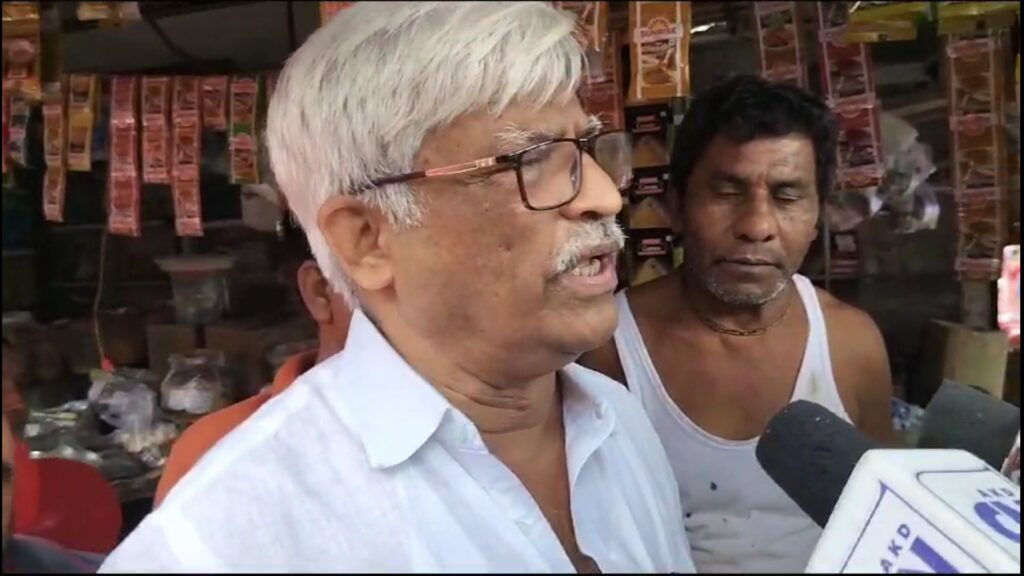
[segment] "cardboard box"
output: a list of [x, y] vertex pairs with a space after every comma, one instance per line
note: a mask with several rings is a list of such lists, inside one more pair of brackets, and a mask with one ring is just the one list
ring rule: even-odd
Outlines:
[[925, 406], [946, 378], [964, 385], [978, 388], [998, 398], [1004, 398], [1009, 352], [1009, 342], [1006, 334], [1000, 331], [979, 330], [960, 324], [942, 321], [933, 321], [928, 328], [925, 340], [924, 350], [911, 393], [914, 403]]
[[316, 338], [317, 333], [315, 324], [307, 316], [297, 316], [286, 318], [276, 316], [225, 321], [205, 327], [206, 348], [225, 352], [229, 366], [237, 370], [241, 378], [236, 389], [242, 398], [250, 396], [272, 381], [273, 375], [267, 360], [267, 354], [277, 345]]
[[152, 322], [147, 327], [147, 345], [150, 370], [162, 377], [166, 374], [169, 368], [169, 356], [176, 354], [190, 354], [196, 351], [200, 346], [200, 330], [193, 326]]

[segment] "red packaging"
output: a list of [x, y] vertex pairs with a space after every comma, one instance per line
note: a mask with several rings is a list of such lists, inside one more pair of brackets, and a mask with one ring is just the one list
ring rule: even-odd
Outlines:
[[194, 177], [176, 174], [173, 185], [173, 191], [176, 231], [179, 236], [188, 237], [199, 237], [203, 235], [200, 191], [198, 175]]
[[8, 170], [8, 156], [9, 152], [8, 148], [9, 138], [9, 116], [10, 106], [7, 95], [4, 95], [2, 99], [2, 173], [6, 174]]
[[1020, 338], [1020, 308], [1021, 272], [1020, 245], [1012, 245], [1005, 248], [1003, 254], [1003, 260], [1002, 275], [998, 284], [999, 293], [998, 308], [998, 322], [1001, 329], [1008, 334], [1012, 343], [1019, 346]]
[[142, 113], [143, 131], [142, 144], [143, 182], [147, 183], [166, 184], [170, 183], [170, 135], [169, 120], [171, 85], [169, 77], [145, 77], [142, 81]]
[[995, 280], [999, 274], [1001, 252], [1005, 236], [1005, 210], [1001, 192], [999, 189], [968, 191], [955, 190], [958, 210], [959, 246], [956, 268], [962, 277], [983, 280]]
[[202, 230], [199, 177], [201, 155], [201, 129], [199, 103], [200, 99], [199, 80], [195, 77], [176, 77], [175, 82], [173, 113], [173, 178], [172, 189], [175, 208], [176, 229], [179, 236], [202, 236]]
[[755, 2], [754, 6], [756, 21], [761, 75], [771, 81], [792, 83], [802, 88], [806, 85], [804, 67], [796, 2]]
[[616, 45], [616, 38], [612, 35], [605, 53], [611, 56], [605, 59], [605, 81], [599, 82], [583, 82], [579, 91], [580, 100], [585, 111], [589, 114], [596, 115], [604, 124], [606, 130], [620, 130], [625, 128], [621, 83], [621, 73], [618, 58], [614, 56], [612, 46]]
[[[839, 122], [838, 147], [839, 189], [845, 189], [843, 180], [850, 178], [865, 182], [870, 178], [877, 178], [879, 183], [883, 172], [878, 113], [876, 106], [872, 103], [838, 105], [833, 109]], [[857, 189], [865, 185], [856, 185]]]
[[203, 78], [202, 82], [203, 104], [202, 114], [204, 127], [216, 131], [227, 131], [228, 125], [226, 107], [227, 102], [228, 76], [212, 76]]
[[198, 120], [200, 112], [200, 81], [199, 77], [191, 76], [175, 76], [173, 110], [175, 122], [182, 118], [194, 118]]
[[47, 221], [52, 222], [60, 223], [64, 221], [65, 195], [66, 191], [66, 173], [65, 168], [58, 166], [48, 167], [44, 175], [43, 192], [43, 200], [44, 216]]
[[969, 116], [950, 119], [953, 134], [954, 152], [954, 168], [956, 188], [963, 191], [994, 188], [1000, 188], [1005, 185], [1005, 178], [1002, 147], [1002, 127], [989, 116]]
[[116, 235], [137, 237], [141, 234], [140, 221], [140, 188], [137, 174], [130, 172], [116, 172], [112, 170], [109, 175], [108, 188], [108, 229], [110, 233]]
[[140, 214], [140, 188], [138, 150], [138, 106], [139, 78], [135, 76], [116, 76], [111, 79], [110, 135], [110, 151], [109, 158], [110, 168], [108, 192], [108, 230], [114, 235], [137, 236], [141, 235]]
[[826, 98], [829, 102], [850, 102], [855, 100], [872, 101], [875, 89], [870, 54], [865, 43], [847, 44], [842, 39], [843, 28], [821, 31], [822, 64], [821, 69]]

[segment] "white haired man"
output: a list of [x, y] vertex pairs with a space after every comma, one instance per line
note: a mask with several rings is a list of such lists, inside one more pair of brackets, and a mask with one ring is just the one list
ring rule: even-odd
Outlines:
[[583, 63], [571, 16], [540, 2], [359, 3], [336, 16], [297, 51], [284, 69], [269, 110], [267, 138], [274, 176], [306, 232], [314, 255], [328, 280], [355, 308], [344, 353], [315, 367], [218, 444], [107, 561], [106, 571], [417, 572], [693, 572], [675, 480], [665, 453], [640, 405], [618, 383], [573, 364], [579, 355], [607, 341], [615, 327], [615, 255], [623, 240], [613, 218], [622, 205], [618, 188], [630, 182], [630, 141], [587, 119], [575, 97]]

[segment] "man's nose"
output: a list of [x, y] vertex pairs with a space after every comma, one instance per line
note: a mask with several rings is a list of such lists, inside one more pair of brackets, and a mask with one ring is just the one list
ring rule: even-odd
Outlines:
[[574, 219], [589, 218], [598, 219], [616, 215], [621, 210], [623, 205], [622, 194], [613, 182], [611, 178], [589, 154], [583, 154], [583, 162], [581, 174], [580, 192], [574, 201], [563, 207], [562, 211], [567, 218]]
[[778, 219], [770, 195], [766, 192], [759, 191], [754, 193], [744, 202], [739, 207], [740, 212], [736, 216], [734, 223], [734, 233], [735, 237], [745, 242], [760, 243], [770, 242], [778, 236]]

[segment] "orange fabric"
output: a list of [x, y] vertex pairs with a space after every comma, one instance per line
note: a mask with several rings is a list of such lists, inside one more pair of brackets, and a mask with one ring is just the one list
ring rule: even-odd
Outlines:
[[294, 356], [281, 366], [271, 387], [264, 389], [257, 395], [202, 417], [186, 429], [174, 444], [163, 471], [154, 499], [154, 507], [158, 506], [173, 487], [202, 457], [214, 445], [253, 414], [267, 401], [287, 389], [298, 377], [316, 364], [317, 352], [313, 351]]

